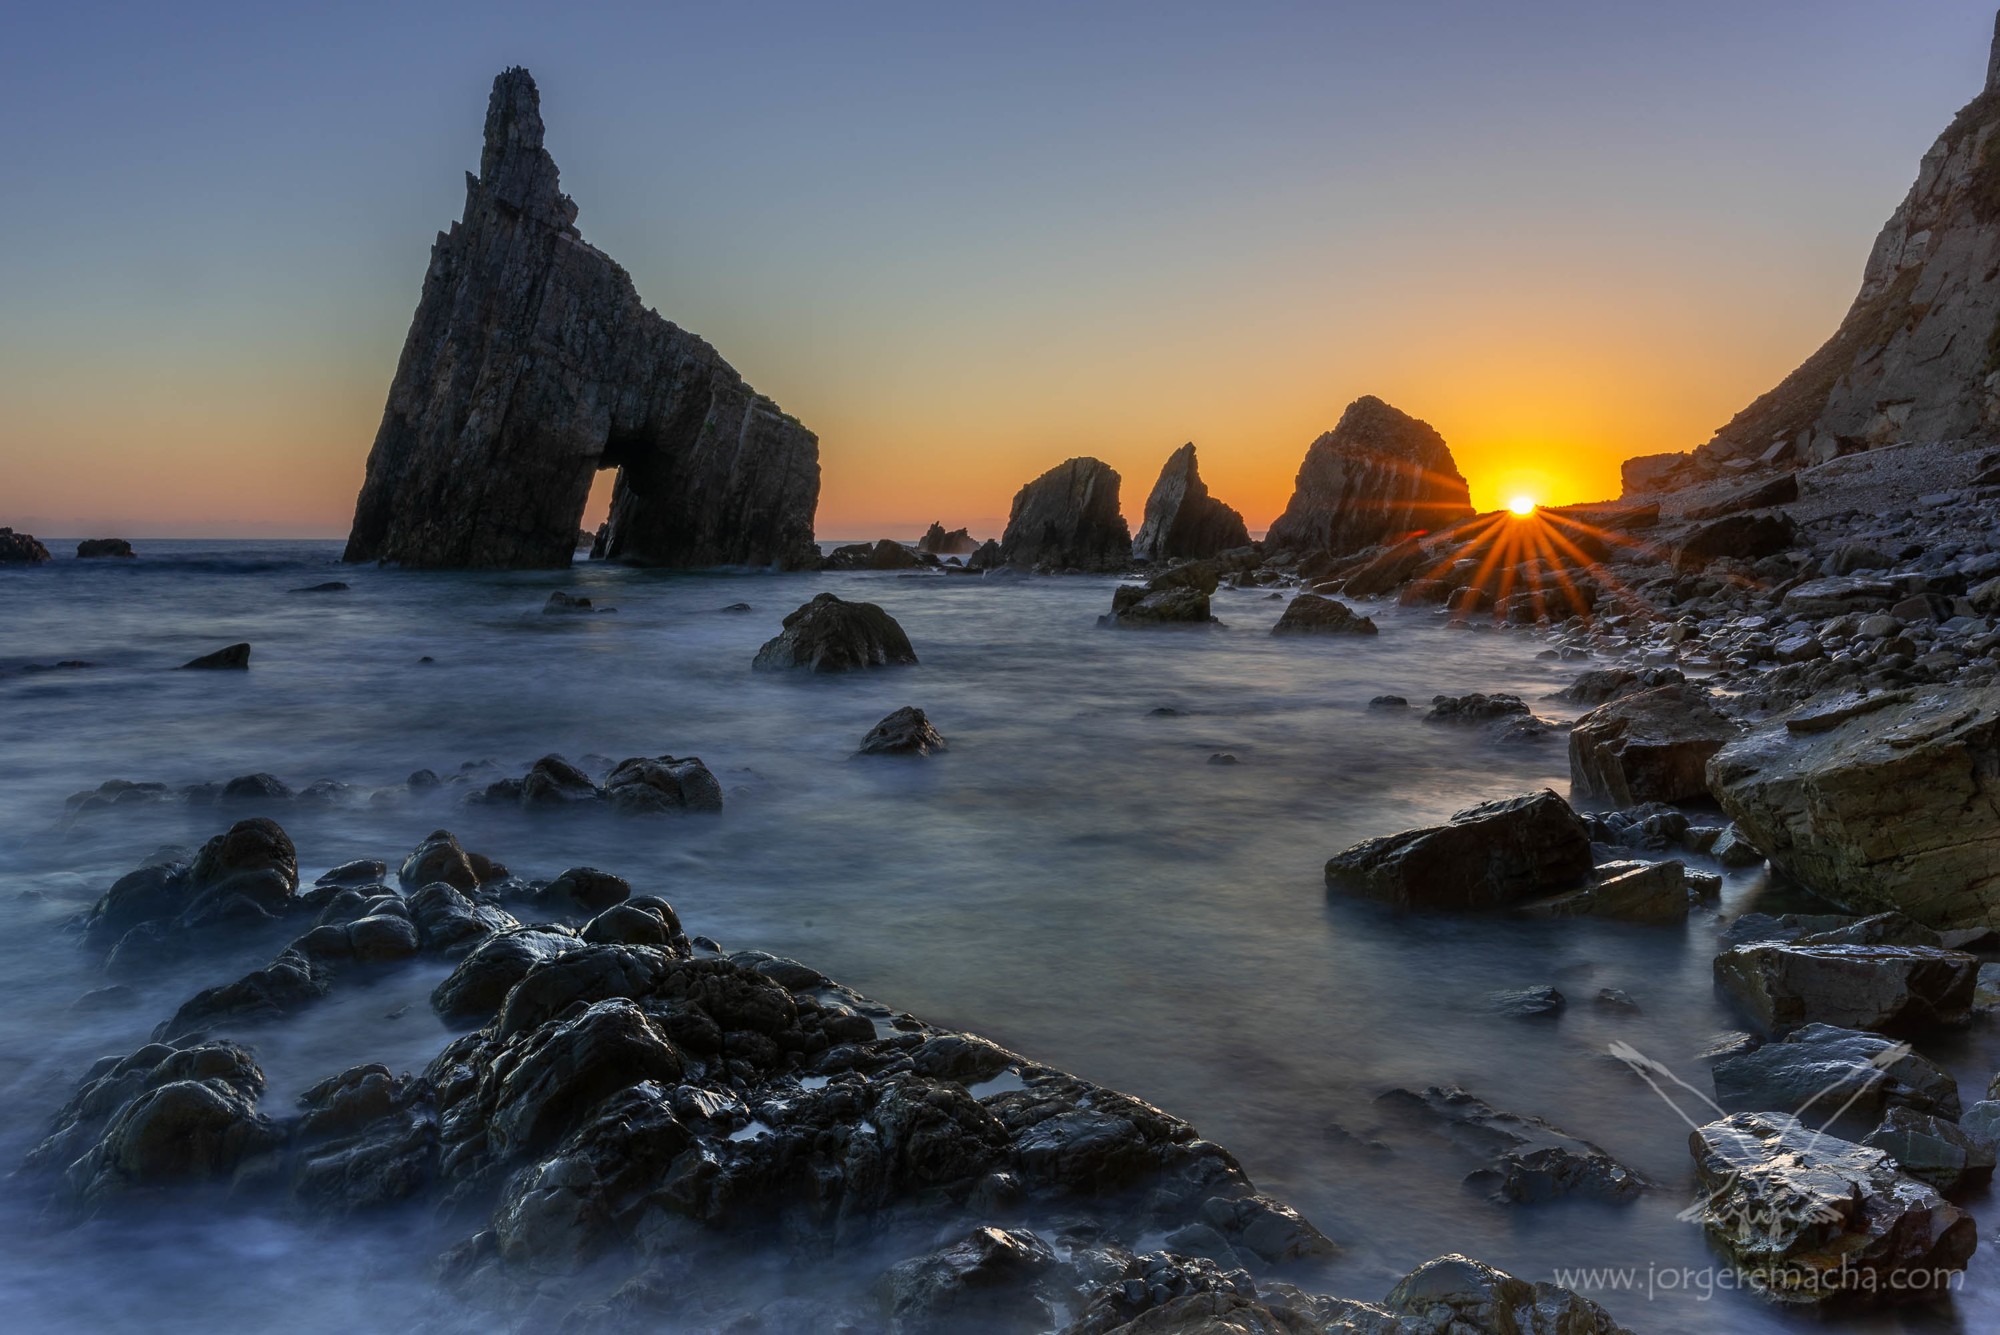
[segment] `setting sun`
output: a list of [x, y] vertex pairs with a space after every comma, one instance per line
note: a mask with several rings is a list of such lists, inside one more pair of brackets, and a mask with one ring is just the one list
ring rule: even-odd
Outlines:
[[1531, 496], [1519, 495], [1512, 498], [1509, 502], [1509, 508], [1516, 516], [1526, 516], [1532, 514], [1536, 508], [1536, 501]]

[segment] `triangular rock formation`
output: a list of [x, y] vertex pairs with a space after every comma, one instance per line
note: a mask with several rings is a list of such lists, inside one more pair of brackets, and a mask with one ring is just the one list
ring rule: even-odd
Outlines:
[[1327, 552], [1340, 555], [1440, 527], [1472, 514], [1468, 489], [1443, 438], [1428, 425], [1369, 395], [1351, 403], [1333, 430], [1313, 441], [1300, 467], [1293, 495], [1284, 513], [1271, 525], [1265, 540], [1266, 549], [1300, 553]]
[[641, 563], [688, 567], [735, 565], [811, 568], [819, 562], [811, 531], [819, 484], [817, 437], [749, 387], [709, 345], [644, 306], [624, 269], [582, 240], [544, 141], [537, 88], [525, 68], [495, 78], [478, 177], [468, 176], [465, 216], [438, 239], [368, 465], [344, 559], [433, 567], [562, 567], [571, 560], [593, 476], [600, 468], [619, 468], [602, 556]]
[[1071, 458], [1023, 486], [1014, 498], [998, 554], [1003, 563], [1023, 568], [1042, 566], [1060, 569], [1115, 570], [1130, 563], [1131, 534], [1119, 506], [1120, 475], [1095, 457]]
[[1195, 445], [1187, 442], [1169, 457], [1148, 499], [1141, 529], [1132, 546], [1134, 559], [1150, 561], [1210, 557], [1222, 551], [1250, 544], [1245, 522], [1237, 511], [1211, 496], [1198, 471]]
[[[1896, 441], [1957, 439], [2000, 427], [2000, 19], [1984, 89], [1964, 107], [1922, 159], [1915, 184], [1879, 233], [1868, 259], [1860, 292], [1836, 333], [1784, 381], [1739, 413], [1694, 458], [1699, 471], [1708, 472], [1735, 460], [1821, 462], [1847, 452]], [[1652, 474], [1642, 468], [1636, 480], [1643, 484]]]

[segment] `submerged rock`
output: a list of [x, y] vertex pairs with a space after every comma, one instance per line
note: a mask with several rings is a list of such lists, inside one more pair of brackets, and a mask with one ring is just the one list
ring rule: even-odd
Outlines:
[[215, 669], [230, 670], [248, 668], [251, 654], [251, 645], [247, 643], [238, 643], [193, 659], [181, 665], [183, 669], [211, 670]]
[[837, 547], [822, 560], [820, 568], [826, 570], [901, 570], [921, 567], [925, 562], [904, 545], [892, 539], [884, 538], [872, 544], [864, 542]]
[[905, 706], [893, 712], [875, 725], [863, 740], [857, 755], [904, 755], [925, 756], [948, 749], [945, 739], [931, 724], [923, 710], [912, 706]]
[[1949, 1196], [1990, 1181], [1995, 1165], [1995, 1146], [1991, 1141], [1965, 1131], [1951, 1121], [1905, 1107], [1891, 1107], [1878, 1127], [1863, 1139], [1862, 1145], [1888, 1152], [1903, 1172]]
[[1712, 1242], [1738, 1265], [1761, 1280], [1756, 1291], [1786, 1304], [1814, 1305], [1916, 1301], [1936, 1296], [1947, 1284], [1946, 1275], [1963, 1270], [1977, 1245], [1973, 1218], [1945, 1202], [1934, 1189], [1901, 1173], [1888, 1153], [1815, 1132], [1790, 1115], [1773, 1112], [1745, 1112], [1703, 1126], [1690, 1135], [1699, 1186], [1698, 1216]]
[[1329, 889], [1349, 889], [1408, 908], [1472, 909], [1498, 907], [1581, 884], [1593, 871], [1589, 832], [1568, 804], [1550, 790], [1489, 802], [1458, 812], [1448, 823], [1367, 840], [1331, 858], [1324, 869]]
[[758, 670], [806, 669], [818, 673], [873, 667], [916, 664], [917, 657], [899, 623], [876, 604], [844, 601], [831, 593], [822, 593], [784, 618], [781, 634], [762, 645], [751, 665]]
[[1306, 593], [1294, 597], [1288, 604], [1270, 633], [1290, 635], [1306, 634], [1315, 635], [1337, 634], [1374, 635], [1378, 633], [1375, 624], [1370, 618], [1357, 614], [1348, 606], [1332, 598]]
[[191, 860], [172, 859], [148, 864], [119, 879], [94, 906], [85, 920], [86, 941], [100, 949], [109, 949], [132, 938], [127, 963], [141, 962], [164, 939], [229, 923], [258, 923], [280, 917], [295, 907], [298, 875], [296, 850], [286, 832], [274, 821], [261, 817], [236, 822], [226, 833], [211, 838]]
[[1231, 549], [1249, 546], [1250, 539], [1244, 521], [1237, 511], [1211, 496], [1198, 471], [1195, 446], [1190, 441], [1170, 455], [1146, 501], [1143, 524], [1132, 546], [1132, 557], [1142, 561], [1209, 558]]
[[1096, 571], [1121, 569], [1131, 561], [1132, 536], [1119, 508], [1120, 477], [1116, 471], [1094, 457], [1071, 458], [1023, 486], [1015, 496], [998, 551], [1000, 561], [1018, 568], [1042, 567]]
[[1283, 514], [1272, 523], [1265, 539], [1267, 549], [1309, 553], [1347, 554], [1415, 532], [1434, 530], [1472, 514], [1467, 487], [1442, 437], [1426, 423], [1410, 417], [1370, 395], [1350, 403], [1335, 428], [1312, 443], [1300, 467], [1292, 495]]
[[1934, 689], [1898, 704], [1841, 717], [1822, 727], [1819, 715], [1804, 733], [1777, 721], [1720, 750], [1709, 763], [1708, 778], [1713, 794], [1751, 841], [1797, 881], [1838, 905], [1864, 913], [1895, 909], [1935, 928], [1983, 926], [2000, 916], [2000, 687]]
[[1188, 562], [1154, 577], [1144, 585], [1122, 585], [1114, 591], [1112, 613], [1099, 618], [1099, 624], [1127, 628], [1216, 624], [1211, 609], [1211, 597], [1219, 583], [1218, 573], [1210, 562]]
[[1534, 1203], [1574, 1195], [1616, 1203], [1634, 1199], [1649, 1186], [1645, 1179], [1593, 1144], [1574, 1137], [1541, 1119], [1498, 1110], [1459, 1087], [1431, 1086], [1420, 1092], [1398, 1088], [1379, 1096], [1377, 1102], [1422, 1116], [1456, 1146], [1488, 1162], [1467, 1178], [1467, 1184], [1507, 1203]]
[[464, 217], [438, 238], [367, 468], [343, 559], [432, 567], [566, 567], [571, 563], [592, 480], [599, 468], [619, 469], [601, 556], [681, 568], [738, 564], [809, 570], [819, 562], [811, 530], [820, 481], [816, 437], [749, 386], [709, 345], [645, 307], [625, 270], [583, 240], [575, 225], [577, 205], [559, 190], [556, 165], [544, 148], [538, 91], [527, 70], [513, 67], [493, 81], [479, 174], [468, 178]]

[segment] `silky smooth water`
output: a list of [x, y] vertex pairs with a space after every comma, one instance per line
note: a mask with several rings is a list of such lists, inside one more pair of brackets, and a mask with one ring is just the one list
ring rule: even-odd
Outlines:
[[[1635, 1266], [1639, 1291], [1594, 1294], [1635, 1331], [1777, 1329], [1797, 1321], [1739, 1293], [1645, 1292], [1647, 1273], [1714, 1265], [1697, 1229], [1673, 1217], [1693, 1193], [1686, 1124], [1605, 1050], [1622, 1039], [1707, 1086], [1696, 1052], [1731, 1021], [1708, 981], [1718, 916], [1698, 912], [1684, 928], [1399, 914], [1325, 893], [1323, 860], [1356, 840], [1439, 819], [1473, 802], [1567, 782], [1562, 739], [1512, 744], [1420, 721], [1431, 694], [1507, 690], [1538, 699], [1574, 675], [1527, 632], [1447, 630], [1434, 615], [1378, 607], [1376, 638], [1271, 637], [1281, 603], [1260, 592], [1220, 592], [1216, 631], [1102, 630], [1114, 580], [875, 574], [693, 575], [586, 565], [565, 573], [431, 574], [334, 566], [335, 543], [143, 542], [138, 561], [60, 561], [0, 576], [0, 1155], [17, 1163], [91, 1059], [132, 1049], [194, 989], [235, 977], [270, 951], [205, 959], [145, 981], [127, 1002], [73, 1009], [104, 977], [63, 924], [161, 843], [196, 845], [233, 819], [221, 808], [128, 808], [61, 825], [64, 796], [111, 778], [188, 783], [268, 770], [296, 787], [323, 777], [358, 785], [347, 805], [282, 812], [307, 878], [356, 856], [395, 860], [440, 824], [526, 877], [594, 864], [674, 902], [690, 932], [800, 958], [878, 999], [1160, 1104], [1235, 1152], [1260, 1187], [1289, 1200], [1347, 1248], [1340, 1259], [1294, 1277], [1308, 1286], [1374, 1300], [1416, 1262], [1460, 1250], [1538, 1280], [1563, 1267]], [[402, 1217], [332, 1230], [199, 1209], [53, 1228], [16, 1178], [0, 1186], [0, 1310], [15, 1329], [332, 1331], [453, 1322], [427, 1277], [439, 1241]], [[1390, 1086], [1451, 1084], [1599, 1143], [1661, 1185], [1637, 1205], [1494, 1206], [1459, 1184], [1474, 1162], [1373, 1103]], [[546, 755], [700, 755], [725, 784], [720, 817], [639, 818], [459, 806], [463, 788], [413, 795], [397, 788], [411, 771], [490, 759], [515, 776]], [[270, 1075], [267, 1109], [356, 1061], [418, 1068], [447, 1038], [424, 1000], [444, 969], [424, 964], [336, 994], [295, 1021], [245, 1034]], [[785, 614], [821, 589], [882, 604], [908, 631], [922, 665], [830, 677], [751, 672], [749, 660]], [[951, 750], [922, 763], [851, 757], [867, 728], [901, 704], [921, 705]], [[1554, 982], [1572, 1001], [1555, 1023], [1488, 1015], [1487, 992]], [[1983, 1029], [1929, 1048], [1977, 1098], [1996, 1061], [1992, 1035]], [[2000, 1323], [1991, 1257], [1981, 1256], [1944, 1329]], [[175, 673], [174, 664], [238, 639], [255, 645], [247, 673]], [[588, 595], [616, 613], [547, 617], [541, 605], [555, 588]], [[1734, 875], [1725, 915], [1768, 893], [1761, 876]], [[1630, 992], [1637, 1015], [1592, 1006], [1602, 987]], [[1369, 698], [1393, 691], [1418, 707], [1370, 712]], [[353, 585], [341, 594], [288, 592], [330, 578]], [[27, 672], [69, 658], [89, 669]]]

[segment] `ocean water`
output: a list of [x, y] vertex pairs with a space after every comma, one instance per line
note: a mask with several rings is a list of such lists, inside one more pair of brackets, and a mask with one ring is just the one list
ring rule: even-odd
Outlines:
[[[1708, 981], [1718, 916], [1704, 911], [1679, 928], [1399, 914], [1325, 893], [1323, 860], [1356, 840], [1439, 819], [1476, 801], [1568, 782], [1562, 739], [1510, 744], [1420, 721], [1431, 694], [1505, 690], [1540, 698], [1574, 675], [1527, 632], [1446, 630], [1434, 615], [1377, 607], [1377, 638], [1270, 637], [1282, 600], [1224, 590], [1217, 631], [1124, 632], [1097, 627], [1116, 581], [853, 573], [774, 576], [653, 572], [598, 566], [548, 573], [419, 573], [335, 566], [337, 543], [144, 542], [141, 558], [0, 571], [0, 1162], [17, 1163], [92, 1059], [133, 1049], [189, 994], [263, 962], [268, 948], [173, 969], [107, 1007], [74, 1004], [107, 980], [64, 924], [161, 844], [197, 845], [233, 818], [218, 808], [127, 808], [63, 824], [64, 797], [112, 778], [184, 784], [267, 770], [296, 787], [326, 777], [358, 786], [347, 804], [283, 812], [307, 878], [356, 856], [395, 860], [438, 825], [528, 877], [593, 864], [673, 902], [690, 932], [799, 958], [876, 998], [1157, 1103], [1232, 1150], [1261, 1188], [1287, 1199], [1346, 1247], [1340, 1258], [1289, 1277], [1309, 1287], [1374, 1300], [1415, 1263], [1458, 1250], [1539, 1280], [1563, 1268], [1632, 1266], [1638, 1291], [1593, 1293], [1635, 1331], [1777, 1330], [1797, 1323], [1744, 1294], [1689, 1291], [1679, 1273], [1715, 1264], [1697, 1229], [1674, 1216], [1693, 1197], [1686, 1124], [1606, 1050], [1627, 1041], [1706, 1088], [1695, 1053], [1731, 1021]], [[454, 1324], [428, 1278], [438, 1241], [415, 1218], [330, 1229], [201, 1209], [53, 1227], [20, 1177], [0, 1181], [0, 1321], [19, 1330], [347, 1330]], [[1449, 1083], [1598, 1143], [1660, 1185], [1636, 1205], [1495, 1206], [1460, 1184], [1476, 1163], [1375, 1105], [1386, 1088]], [[514, 776], [550, 751], [568, 756], [700, 755], [724, 783], [720, 817], [641, 818], [459, 806], [460, 789], [400, 791], [409, 773], [489, 760]], [[269, 1075], [268, 1110], [356, 1061], [418, 1068], [448, 1037], [424, 1002], [444, 969], [424, 964], [334, 997], [292, 1022], [246, 1034]], [[822, 589], [882, 604], [908, 631], [921, 665], [827, 678], [750, 672], [750, 658], [786, 613]], [[920, 763], [852, 758], [869, 726], [902, 704], [923, 706], [951, 746]], [[1978, 1098], [2000, 1047], [1983, 1028], [1927, 1047]], [[1486, 1013], [1486, 993], [1544, 983], [1572, 1000], [1559, 1021], [1527, 1022]], [[1994, 1257], [1981, 1255], [1945, 1329], [2000, 1325]], [[175, 673], [187, 658], [242, 639], [255, 645], [248, 673]], [[1734, 873], [1722, 911], [1775, 900], [1762, 874]], [[543, 616], [556, 588], [590, 596], [615, 614]], [[1607, 986], [1631, 993], [1636, 1015], [1590, 1004]], [[1367, 709], [1384, 692], [1420, 706], [1400, 714]], [[353, 586], [334, 595], [289, 592], [331, 578]], [[1901, 1318], [1874, 1316], [1841, 1329], [1892, 1329]], [[802, 1280], [769, 1274], [773, 1296]]]

